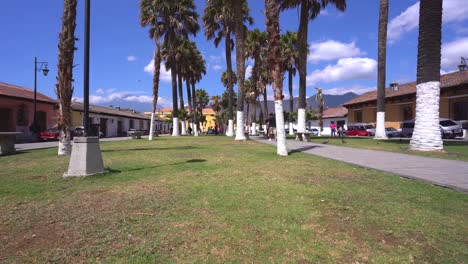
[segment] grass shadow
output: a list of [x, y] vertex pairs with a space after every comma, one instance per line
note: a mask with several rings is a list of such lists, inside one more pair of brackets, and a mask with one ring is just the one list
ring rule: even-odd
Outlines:
[[153, 147], [155, 148], [147, 147], [139, 148], [121, 149], [117, 149], [101, 150], [101, 152], [118, 152], [137, 151], [156, 150], [185, 150], [194, 149], [197, 147], [187, 146], [182, 146], [178, 147]]
[[313, 149], [318, 148], [322, 148], [321, 146], [313, 145], [309, 145], [311, 146], [307, 146], [299, 148], [289, 151], [289, 155], [296, 153], [298, 153]]

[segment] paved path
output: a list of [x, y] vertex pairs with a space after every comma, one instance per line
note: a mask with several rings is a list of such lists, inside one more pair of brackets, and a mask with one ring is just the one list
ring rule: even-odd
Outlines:
[[[425, 157], [420, 156], [389, 152], [336, 146], [325, 144], [321, 144], [291, 140], [287, 140], [287, 146], [289, 150], [295, 150], [310, 154], [354, 164], [364, 167], [382, 171], [408, 178], [416, 179], [428, 182], [432, 184], [451, 188], [458, 191], [468, 193], [468, 162]], [[252, 140], [272, 145], [276, 145], [276, 141], [269, 141], [266, 139], [258, 137], [251, 137]]]

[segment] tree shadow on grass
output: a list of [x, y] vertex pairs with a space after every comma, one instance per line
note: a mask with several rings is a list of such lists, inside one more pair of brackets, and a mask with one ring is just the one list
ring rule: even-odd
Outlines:
[[0, 155], [0, 157], [12, 156], [17, 155], [29, 153], [31, 152], [28, 150], [24, 150], [18, 149], [13, 153], [11, 153]]
[[305, 152], [305, 151], [317, 148], [322, 148], [321, 146], [313, 145], [309, 145], [311, 146], [307, 146], [291, 150], [290, 152], [289, 150], [289, 155], [295, 154], [296, 153]]
[[181, 165], [189, 163], [198, 163], [205, 162], [208, 160], [202, 159], [192, 159], [184, 161], [167, 164], [162, 164], [151, 166], [143, 166], [125, 169], [119, 170], [118, 169], [106, 168], [104, 173], [97, 175], [91, 178], [99, 178], [109, 176], [114, 174], [118, 174], [124, 172], [129, 172], [138, 171], [157, 168], [168, 166], [174, 166]]
[[137, 151], [156, 150], [185, 150], [194, 149], [197, 147], [187, 146], [183, 146], [179, 147], [152, 147], [154, 148], [149, 147], [137, 148], [121, 149], [117, 149], [101, 150], [101, 152], [120, 152]]

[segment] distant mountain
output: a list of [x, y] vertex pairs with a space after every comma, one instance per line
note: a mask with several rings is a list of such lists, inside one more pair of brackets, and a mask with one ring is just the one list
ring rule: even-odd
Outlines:
[[[350, 92], [340, 95], [332, 95], [324, 94], [324, 109], [337, 107], [350, 100], [358, 96], [357, 94]], [[306, 99], [307, 103], [307, 109], [318, 109], [318, 103], [315, 99], [315, 94]], [[289, 99], [283, 100], [283, 107], [286, 112], [289, 112]], [[268, 112], [274, 112], [274, 101], [268, 101]], [[297, 105], [298, 99], [297, 97], [293, 99], [293, 106], [295, 112], [297, 109]]]

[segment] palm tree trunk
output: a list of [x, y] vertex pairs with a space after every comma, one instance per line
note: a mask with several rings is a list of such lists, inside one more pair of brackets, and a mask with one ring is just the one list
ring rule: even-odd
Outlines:
[[[173, 118], [173, 127], [172, 136], [179, 136], [179, 124], [178, 113], [177, 94], [177, 81], [176, 66], [174, 65], [172, 70], [171, 71], [172, 90], [173, 102], [173, 114], [172, 112]], [[174, 61], [173, 51], [171, 51], [172, 55], [172, 61]]]
[[290, 95], [289, 102], [289, 127], [289, 135], [294, 135], [293, 126], [292, 114], [293, 112], [293, 89], [293, 69], [291, 66], [290, 69], [288, 71], [288, 77], [289, 95]]
[[267, 119], [269, 115], [268, 106], [267, 93], [267, 89], [266, 85], [262, 82], [263, 88], [263, 96], [264, 112], [264, 118], [263, 122], [265, 125], [266, 119]]
[[152, 110], [150, 126], [150, 131], [148, 139], [153, 141], [154, 127], [154, 112], [155, 114], [157, 104], [158, 96], [159, 83], [160, 69], [161, 58], [160, 47], [159, 41], [157, 41], [156, 48], [154, 56], [154, 64], [153, 85], [153, 95]]
[[[192, 98], [190, 86], [190, 78], [187, 77], [186, 80], [186, 85], [187, 97], [189, 109], [189, 113], [192, 114]], [[190, 126], [192, 127], [192, 131], [193, 129], [193, 119], [191, 119], [191, 121], [189, 125]]]
[[196, 81], [192, 80], [192, 97], [193, 115], [193, 126], [194, 136], [199, 136], [198, 129], [197, 111], [196, 100], [196, 95], [195, 90], [196, 92], [195, 86], [195, 82]]
[[275, 102], [276, 128], [277, 132], [277, 154], [283, 156], [287, 156], [288, 154], [286, 143], [286, 138], [284, 122], [283, 99], [283, 74], [281, 70], [281, 57], [280, 44], [279, 21], [279, 9], [278, 0], [265, 0], [266, 12], [266, 21], [268, 37], [269, 42], [268, 43], [269, 62], [271, 66], [271, 75], [272, 77]]
[[244, 91], [245, 69], [245, 54], [244, 50], [245, 40], [245, 31], [242, 19], [242, 8], [243, 6], [242, 1], [239, 2], [231, 0], [231, 5], [233, 5], [235, 24], [236, 48], [236, 56], [237, 76], [238, 86], [237, 111], [237, 124], [236, 135], [235, 140], [246, 140], [244, 133], [244, 114], [243, 110], [244, 106]]
[[306, 84], [307, 62], [307, 37], [308, 31], [309, 11], [309, 1], [302, 1], [300, 15], [300, 21], [298, 33], [298, 60], [299, 82], [298, 110], [297, 128], [298, 132], [305, 132], [306, 124], [306, 115], [305, 111], [306, 105]]
[[417, 74], [416, 99], [416, 117], [414, 131], [410, 143], [410, 149], [420, 151], [439, 151], [443, 150], [443, 142], [441, 138], [441, 133], [439, 129], [440, 79], [441, 51], [442, 1], [442, 0], [420, 0], [420, 7], [419, 28], [418, 49]]
[[[178, 68], [179, 70], [177, 75], [178, 79], [178, 84], [179, 102], [180, 104], [179, 107], [182, 110], [186, 109], [185, 108], [184, 104], [183, 91], [183, 87], [182, 74], [180, 68], [180, 63], [181, 65], [180, 61], [178, 64]], [[186, 128], [186, 121], [184, 116], [183, 116], [178, 119], [180, 119], [181, 129], [181, 135], [187, 135]]]
[[226, 134], [228, 136], [234, 136], [233, 115], [233, 92], [232, 71], [232, 67], [231, 46], [231, 32], [229, 28], [226, 33], [225, 40], [226, 59], [228, 75], [228, 112], [227, 110], [228, 118], [228, 130]]
[[378, 69], [377, 98], [377, 105], [376, 128], [375, 139], [385, 139], [387, 138], [385, 130], [385, 94], [386, 72], [386, 46], [387, 34], [388, 12], [388, 7], [389, 3], [388, 0], [380, 0], [379, 30], [378, 35]]
[[75, 46], [76, 11], [77, 0], [65, 0], [62, 19], [62, 30], [59, 36], [58, 55], [58, 72], [56, 88], [56, 92], [58, 97], [59, 105], [58, 127], [60, 130], [60, 134], [58, 146], [58, 155], [70, 155], [71, 151], [71, 136], [70, 132], [71, 118], [71, 100], [73, 93], [73, 65]]

